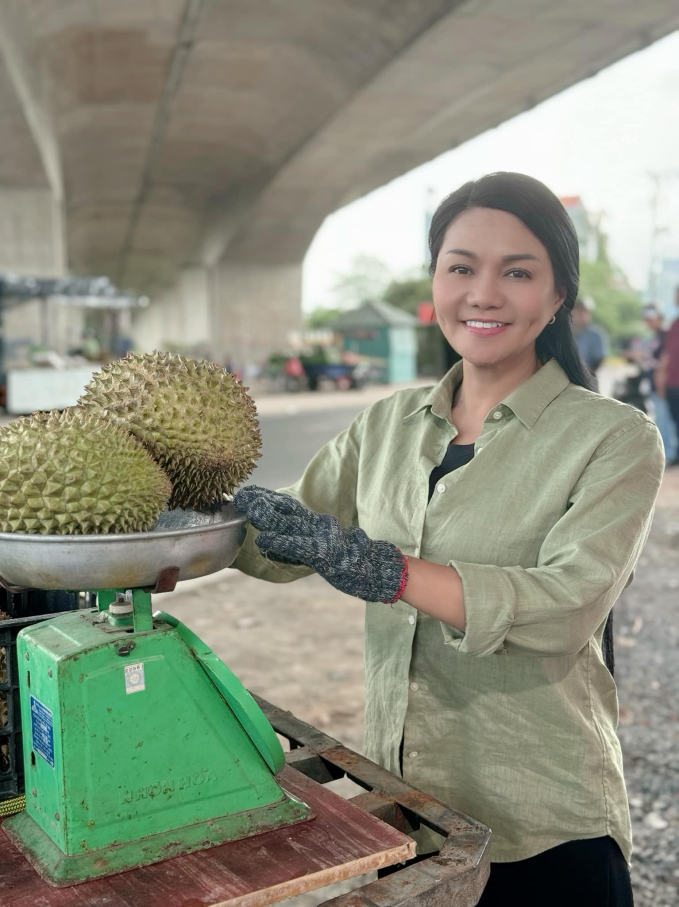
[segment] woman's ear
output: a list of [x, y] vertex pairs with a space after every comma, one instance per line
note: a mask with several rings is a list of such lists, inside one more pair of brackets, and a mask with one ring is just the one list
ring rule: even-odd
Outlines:
[[553, 311], [555, 315], [558, 310], [563, 304], [566, 298], [567, 294], [567, 289], [564, 287], [558, 288], [557, 286], [556, 290], [555, 307]]

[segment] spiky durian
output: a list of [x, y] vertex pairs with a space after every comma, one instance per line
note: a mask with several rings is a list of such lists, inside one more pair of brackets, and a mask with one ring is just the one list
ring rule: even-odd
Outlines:
[[230, 494], [253, 470], [261, 443], [254, 403], [239, 380], [226, 370], [212, 363], [188, 359], [174, 354], [155, 352], [151, 354], [130, 354], [96, 373], [79, 402], [83, 406], [99, 408], [106, 416], [123, 424], [144, 444], [153, 457], [169, 476], [173, 484], [169, 508], [200, 508], [219, 502], [224, 493]]
[[10, 423], [0, 430], [0, 531], [59, 535], [117, 533], [145, 531], [153, 526], [167, 502], [171, 491], [171, 482], [141, 444], [124, 429], [94, 411], [74, 407], [61, 412], [37, 413]]

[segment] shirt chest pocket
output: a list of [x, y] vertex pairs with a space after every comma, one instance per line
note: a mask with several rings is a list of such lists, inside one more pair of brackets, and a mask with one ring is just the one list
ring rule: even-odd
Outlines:
[[449, 496], [447, 487], [438, 500], [433, 499], [427, 511], [422, 540], [422, 549], [430, 559], [443, 563], [452, 560], [507, 566], [533, 567], [537, 565], [540, 550], [547, 536], [565, 510], [548, 511], [539, 506], [520, 501], [494, 503], [493, 499], [478, 495], [455, 494], [455, 489]]

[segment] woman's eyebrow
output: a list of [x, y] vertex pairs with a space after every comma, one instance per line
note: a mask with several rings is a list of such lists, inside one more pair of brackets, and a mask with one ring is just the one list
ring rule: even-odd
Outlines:
[[[525, 260], [541, 261], [538, 257], [530, 253], [518, 253], [507, 255], [502, 257], [502, 262], [507, 263]], [[462, 249], [450, 249], [444, 254], [449, 255], [459, 255], [467, 257], [473, 260], [478, 260], [478, 256], [474, 253], [468, 250]]]
[[538, 257], [530, 253], [520, 253], [518, 254], [514, 254], [503, 256], [502, 261], [506, 263], [524, 260], [531, 260], [539, 262], [540, 260]]

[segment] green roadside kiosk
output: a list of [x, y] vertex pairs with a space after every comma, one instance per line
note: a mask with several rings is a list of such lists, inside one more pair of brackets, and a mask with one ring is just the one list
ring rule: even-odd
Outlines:
[[329, 327], [342, 337], [342, 349], [371, 359], [380, 369], [382, 382], [386, 384], [411, 382], [415, 379], [417, 371], [417, 319], [410, 314], [384, 301], [365, 301], [359, 308], [342, 313]]

